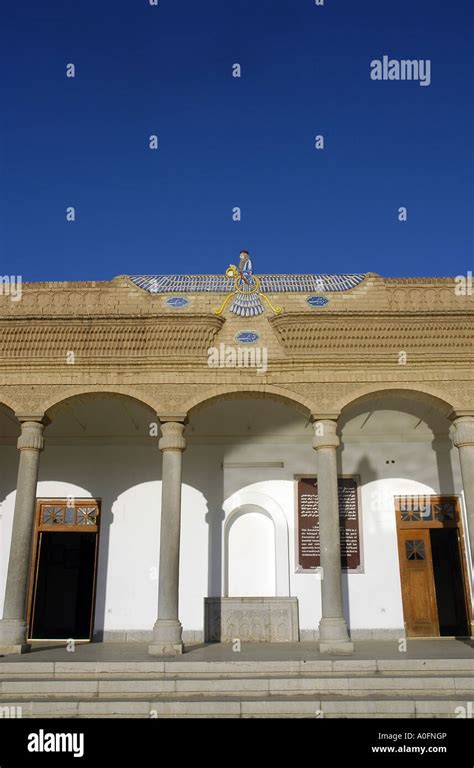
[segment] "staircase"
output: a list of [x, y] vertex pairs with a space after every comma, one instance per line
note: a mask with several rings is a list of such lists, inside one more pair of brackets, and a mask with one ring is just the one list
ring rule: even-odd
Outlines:
[[472, 717], [474, 694], [474, 660], [468, 659], [351, 660], [292, 661], [234, 661], [58, 662], [0, 662], [0, 717], [142, 718], [207, 717], [228, 718], [394, 718]]

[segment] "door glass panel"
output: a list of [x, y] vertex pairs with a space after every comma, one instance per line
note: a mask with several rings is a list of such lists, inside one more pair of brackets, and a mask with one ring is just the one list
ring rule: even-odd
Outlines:
[[455, 521], [455, 507], [452, 501], [442, 502], [434, 505], [435, 519], [441, 522], [451, 521]]
[[63, 520], [64, 507], [44, 507], [42, 510], [42, 515], [41, 524], [50, 525], [58, 524], [58, 525], [62, 524]]
[[98, 511], [96, 507], [79, 507], [77, 510], [77, 525], [96, 525], [97, 521], [97, 517]]
[[405, 551], [407, 560], [425, 560], [425, 550], [424, 541], [420, 539], [416, 540], [407, 540], [405, 543]]
[[427, 499], [423, 497], [413, 497], [403, 500], [400, 506], [401, 522], [425, 522], [433, 520], [432, 506], [431, 502]]

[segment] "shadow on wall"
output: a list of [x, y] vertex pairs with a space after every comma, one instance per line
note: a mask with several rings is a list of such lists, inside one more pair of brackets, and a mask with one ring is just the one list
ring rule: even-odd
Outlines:
[[452, 463], [452, 443], [449, 437], [437, 436], [432, 440], [432, 447], [436, 457], [439, 483], [439, 493], [442, 495], [453, 495], [455, 492], [455, 487]]
[[[359, 460], [355, 470], [352, 474], [359, 475], [360, 491], [363, 485], [367, 485], [381, 478], [367, 456], [363, 456]], [[349, 594], [349, 572], [343, 568], [341, 576], [342, 589], [343, 611], [344, 617], [349, 628], [351, 627], [351, 620]], [[340, 448], [337, 452], [337, 469], [338, 475], [344, 475], [342, 454], [344, 449], [344, 443], [342, 443]]]
[[[222, 578], [223, 556], [222, 545], [223, 535], [224, 513], [222, 509], [223, 495], [223, 485], [222, 452], [219, 446], [208, 445], [204, 451], [201, 445], [189, 445], [183, 456], [183, 484], [197, 491], [205, 501], [207, 508], [204, 518], [208, 528], [207, 567], [207, 587], [202, 597], [222, 597]], [[201, 553], [195, 551], [194, 555], [197, 559]]]
[[183, 482], [200, 492], [206, 501], [208, 510], [205, 515], [205, 521], [208, 527], [207, 568], [207, 593], [201, 596], [218, 597], [222, 596], [223, 538], [224, 513], [222, 508], [223, 496], [223, 482], [222, 455], [220, 450], [214, 446], [207, 447], [205, 451], [196, 451], [194, 446], [193, 462], [189, 460], [191, 449], [185, 454], [183, 470]]

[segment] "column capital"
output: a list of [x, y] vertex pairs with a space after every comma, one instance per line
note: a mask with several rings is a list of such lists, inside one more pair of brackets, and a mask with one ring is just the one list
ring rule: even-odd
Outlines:
[[186, 424], [188, 416], [186, 412], [170, 412], [163, 414], [157, 413], [158, 418], [161, 423], [172, 422], [176, 422]]
[[337, 422], [337, 421], [341, 414], [340, 411], [325, 411], [327, 412], [312, 413], [312, 418], [313, 422], [328, 420]]
[[42, 451], [44, 447], [44, 442], [43, 431], [45, 425], [40, 421], [25, 419], [21, 419], [21, 432], [17, 442], [17, 447], [20, 451], [26, 449]]
[[44, 412], [30, 411], [16, 411], [15, 415], [19, 422], [40, 422], [45, 426], [51, 422]]
[[340, 442], [337, 432], [337, 419], [319, 418], [313, 422], [314, 435], [312, 443], [315, 450], [323, 448], [331, 448], [335, 449], [339, 446]]
[[455, 431], [453, 437], [453, 443], [458, 448], [469, 445], [474, 445], [474, 416], [463, 415], [452, 420], [455, 427]]
[[162, 451], [174, 450], [175, 451], [184, 451], [186, 448], [186, 441], [184, 434], [185, 425], [181, 422], [171, 421], [166, 421], [161, 424], [162, 436], [159, 441], [159, 449]]

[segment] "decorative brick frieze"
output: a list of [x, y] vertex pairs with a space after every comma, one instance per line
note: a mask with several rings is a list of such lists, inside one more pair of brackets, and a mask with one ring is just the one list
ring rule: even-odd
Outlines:
[[129, 360], [138, 359], [145, 361], [152, 358], [201, 356], [205, 355], [224, 321], [218, 317], [188, 315], [184, 317], [126, 318], [119, 317], [106, 319], [99, 318], [55, 319], [34, 318], [18, 320], [0, 321], [0, 359], [11, 359], [17, 362], [23, 360], [29, 364], [42, 360], [59, 360], [65, 363], [68, 352], [74, 352], [74, 364], [125, 359]]
[[293, 313], [272, 317], [269, 321], [286, 351], [294, 357], [306, 357], [311, 354], [317, 355], [318, 361], [339, 358], [340, 362], [367, 360], [389, 360], [396, 362], [400, 351], [405, 351], [410, 364], [432, 361], [474, 360], [474, 313], [457, 313], [449, 316], [433, 313], [418, 315], [404, 313], [402, 317], [386, 313], [367, 312], [339, 313], [308, 318], [307, 313]]

